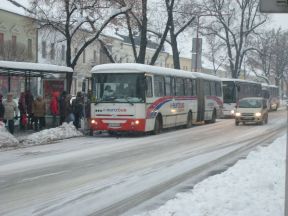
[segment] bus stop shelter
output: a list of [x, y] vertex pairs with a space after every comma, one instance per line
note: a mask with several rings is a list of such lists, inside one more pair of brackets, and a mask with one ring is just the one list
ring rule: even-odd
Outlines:
[[8, 89], [7, 89], [10, 93], [11, 89], [11, 78], [16, 77], [20, 77], [24, 78], [25, 82], [24, 89], [26, 91], [31, 89], [31, 80], [33, 77], [45, 79], [45, 78], [49, 78], [54, 77], [54, 80], [57, 80], [57, 76], [62, 75], [62, 78], [65, 84], [64, 90], [65, 89], [66, 91], [66, 77], [68, 73], [73, 73], [73, 69], [69, 67], [49, 64], [48, 64], [25, 62], [0, 61], [0, 74], [1, 78], [7, 79], [6, 83], [8, 83]]

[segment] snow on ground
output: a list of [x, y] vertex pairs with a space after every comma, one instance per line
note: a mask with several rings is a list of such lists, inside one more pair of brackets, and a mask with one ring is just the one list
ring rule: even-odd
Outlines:
[[190, 192], [177, 194], [175, 198], [169, 201], [158, 209], [139, 214], [138, 216], [192, 216], [246, 216], [280, 216], [284, 215], [285, 159], [285, 153], [286, 135], [274, 141], [269, 147], [258, 147], [255, 151], [251, 152], [245, 160], [240, 160], [232, 167], [220, 174], [210, 177], [199, 183]]
[[21, 139], [20, 142], [25, 145], [38, 145], [50, 143], [59, 140], [75, 137], [83, 136], [83, 134], [75, 128], [72, 122], [68, 124], [64, 122], [61, 126], [54, 128], [43, 130], [39, 132], [29, 135]]
[[19, 142], [13, 135], [9, 133], [5, 127], [5, 124], [4, 123], [0, 121], [0, 148], [7, 147], [13, 147], [18, 145], [19, 143]]

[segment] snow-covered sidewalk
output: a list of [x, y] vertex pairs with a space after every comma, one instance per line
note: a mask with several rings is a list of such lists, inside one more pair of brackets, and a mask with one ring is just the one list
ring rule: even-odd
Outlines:
[[83, 136], [83, 134], [75, 128], [73, 124], [71, 122], [70, 124], [64, 123], [60, 126], [55, 128], [47, 129], [43, 130], [39, 132], [36, 132], [27, 136], [17, 138], [10, 134], [5, 127], [5, 126], [1, 121], [0, 123], [0, 148], [12, 147], [23, 146], [39, 145], [52, 143], [58, 140], [60, 140], [75, 137]]
[[250, 153], [247, 158], [239, 161], [232, 167], [220, 174], [210, 177], [199, 183], [189, 192], [177, 194], [175, 198], [169, 201], [158, 209], [139, 214], [138, 216], [228, 216], [284, 216], [285, 163], [286, 135], [274, 141], [269, 147], [258, 147], [257, 150]]

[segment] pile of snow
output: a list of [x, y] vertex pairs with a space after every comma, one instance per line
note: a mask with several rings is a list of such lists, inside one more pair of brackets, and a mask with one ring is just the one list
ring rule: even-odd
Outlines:
[[55, 141], [69, 138], [83, 136], [81, 132], [76, 129], [72, 122], [68, 124], [64, 123], [58, 127], [50, 129], [48, 129], [35, 133], [23, 138], [21, 141], [22, 144], [27, 145], [39, 145], [44, 144], [51, 143]]
[[251, 152], [248, 156], [246, 160], [240, 160], [232, 167], [221, 174], [210, 177], [196, 185], [193, 190], [187, 193], [179, 193], [174, 199], [169, 201], [158, 209], [140, 214], [138, 216], [166, 216], [170, 215], [179, 216], [186, 216], [190, 215], [197, 216], [274, 216], [280, 216], [284, 215], [285, 179], [285, 151], [286, 136], [277, 139], [274, 143], [267, 147], [260, 147], [255, 151]]
[[19, 142], [13, 135], [9, 133], [5, 127], [5, 124], [4, 123], [0, 121], [0, 148], [3, 147], [13, 147], [18, 145], [19, 143]]

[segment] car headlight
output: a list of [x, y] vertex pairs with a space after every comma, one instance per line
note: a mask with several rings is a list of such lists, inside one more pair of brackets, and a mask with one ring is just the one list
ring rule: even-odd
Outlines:
[[235, 116], [238, 117], [242, 116], [241, 115], [241, 113], [237, 112], [236, 112]]
[[260, 114], [262, 113], [259, 112], [255, 113], [256, 118], [257, 117], [260, 117], [262, 115]]

